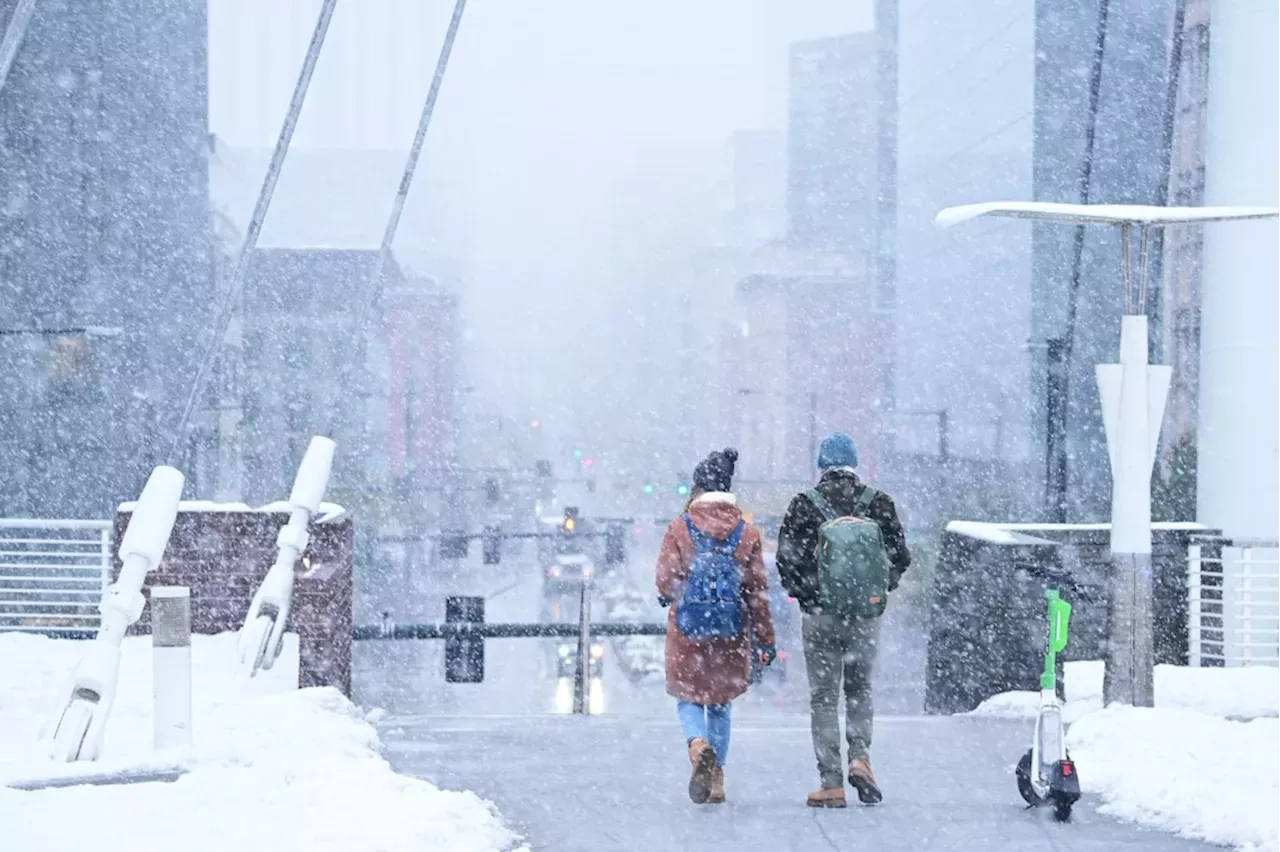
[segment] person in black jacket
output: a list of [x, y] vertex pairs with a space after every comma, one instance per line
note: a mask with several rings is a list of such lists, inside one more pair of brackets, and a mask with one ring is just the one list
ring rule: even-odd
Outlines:
[[[811, 730], [822, 787], [806, 800], [811, 807], [845, 807], [838, 709], [842, 683], [846, 702], [846, 737], [849, 748], [848, 779], [864, 804], [876, 804], [883, 797], [869, 765], [873, 723], [872, 682], [880, 630], [880, 618], [871, 617], [849, 619], [821, 613], [816, 552], [819, 528], [827, 519], [804, 492], [793, 497], [780, 528], [776, 560], [781, 583], [800, 605], [806, 664], [810, 686]], [[817, 461], [821, 474], [816, 489], [840, 516], [852, 514], [867, 487], [854, 472], [858, 462], [856, 445], [850, 436], [837, 432], [822, 441]], [[911, 561], [904, 530], [891, 496], [878, 491], [865, 510], [865, 517], [878, 523], [890, 563], [890, 590], [895, 589]]]

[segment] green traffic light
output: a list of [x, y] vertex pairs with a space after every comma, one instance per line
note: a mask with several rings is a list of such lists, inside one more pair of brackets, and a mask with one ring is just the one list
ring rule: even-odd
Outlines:
[[653, 483], [647, 483], [643, 489], [645, 494], [651, 494], [655, 491]]
[[572, 451], [575, 458], [581, 458], [583, 453], [581, 449], [576, 448]]
[[677, 491], [678, 495], [683, 496], [687, 496], [690, 492], [690, 487], [686, 484], [682, 483], [677, 486]]

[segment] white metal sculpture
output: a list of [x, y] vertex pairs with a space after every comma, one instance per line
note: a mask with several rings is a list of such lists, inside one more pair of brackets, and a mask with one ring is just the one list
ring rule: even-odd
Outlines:
[[50, 728], [44, 732], [51, 757], [60, 762], [96, 760], [101, 751], [106, 726], [116, 694], [122, 641], [128, 627], [138, 620], [147, 602], [141, 591], [147, 575], [161, 563], [175, 521], [184, 484], [184, 475], [173, 467], [161, 466], [153, 470], [132, 513], [130, 521], [119, 547], [122, 568], [116, 581], [107, 588], [100, 603], [101, 623], [98, 632], [72, 676], [67, 690], [62, 694]]
[[[1148, 364], [1147, 273], [1150, 230], [1171, 225], [1272, 218], [1280, 213], [1276, 208], [1232, 206], [1206, 207], [1164, 207], [1143, 205], [1075, 204], [1036, 202], [994, 202], [946, 208], [936, 215], [937, 223], [946, 227], [987, 215], [1119, 227], [1123, 243], [1124, 314], [1122, 318], [1118, 363], [1095, 366], [1113, 484], [1110, 547], [1113, 565], [1111, 624], [1103, 699], [1140, 706], [1154, 705], [1153, 652], [1151, 499], [1150, 482], [1171, 375], [1170, 366]], [[1133, 270], [1132, 239], [1135, 228], [1139, 238], [1137, 276]]]
[[253, 597], [244, 623], [238, 635], [237, 647], [241, 662], [253, 677], [258, 671], [272, 668], [281, 651], [285, 629], [291, 607], [295, 566], [309, 543], [308, 528], [312, 517], [319, 512], [332, 467], [335, 444], [331, 439], [317, 436], [312, 438], [298, 470], [288, 502], [291, 516], [277, 537], [277, 558]]

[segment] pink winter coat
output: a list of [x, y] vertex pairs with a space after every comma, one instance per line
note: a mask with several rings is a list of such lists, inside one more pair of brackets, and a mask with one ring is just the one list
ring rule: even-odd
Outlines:
[[[724, 704], [743, 694], [748, 689], [751, 667], [751, 630], [759, 644], [774, 645], [775, 641], [759, 532], [748, 524], [734, 555], [742, 570], [741, 590], [746, 612], [743, 632], [736, 639], [692, 640], [680, 633], [675, 625], [675, 613], [695, 550], [682, 514], [676, 517], [667, 528], [657, 563], [656, 582], [658, 594], [676, 601], [670, 608], [666, 638], [666, 689], [669, 694], [679, 699], [699, 704]], [[697, 497], [688, 510], [694, 525], [698, 530], [722, 541], [727, 539], [743, 516], [731, 495], [714, 492]]]

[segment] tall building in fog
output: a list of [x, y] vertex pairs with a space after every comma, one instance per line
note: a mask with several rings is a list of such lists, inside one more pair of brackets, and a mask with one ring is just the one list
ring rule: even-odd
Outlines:
[[[207, 122], [206, 12], [204, 3], [112, 4], [38, 3], [0, 96], [0, 326], [0, 466], [0, 514], [102, 518], [119, 501], [136, 495], [152, 463], [183, 460], [168, 457], [164, 421], [179, 410], [194, 370], [194, 353], [206, 338], [213, 289], [211, 236], [205, 155]], [[0, 25], [8, 24], [16, 0], [0, 0]]]
[[877, 162], [879, 131], [877, 42], [874, 33], [857, 33], [794, 43], [790, 49], [786, 143], [786, 236], [758, 248], [736, 289], [737, 316], [721, 329], [718, 409], [722, 432], [743, 449], [742, 466], [756, 499], [781, 512], [781, 494], [812, 476], [815, 444], [826, 431], [839, 429], [856, 435], [864, 471], [875, 472], [879, 455], [884, 383], [891, 354], [884, 313], [877, 301], [874, 271], [877, 208]]
[[858, 33], [794, 43], [791, 47], [788, 122], [788, 198], [789, 240], [796, 248], [840, 253], [859, 265], [868, 265], [875, 238], [877, 124], [878, 116], [876, 43], [874, 33]]
[[1026, 224], [989, 221], [941, 232], [932, 220], [941, 207], [978, 201], [1033, 198], [1034, 14], [1021, 0], [984, 0], [976, 6], [902, 0], [899, 13], [898, 78], [897, 272], [898, 298], [895, 385], [899, 415], [893, 424], [896, 446], [905, 453], [937, 453], [937, 416], [905, 412], [947, 411], [950, 454], [1024, 462], [1030, 454], [1029, 414], [1021, 402], [1026, 396], [1031, 277], [1031, 232]]
[[[1203, 227], [1168, 229], [1163, 236], [1164, 290], [1162, 304], [1164, 362], [1173, 366], [1173, 379], [1162, 436], [1166, 451], [1194, 435], [1197, 412], [1200, 340], [1200, 313], [1203, 272]], [[1169, 204], [1193, 206], [1203, 204], [1205, 191], [1209, 48], [1209, 0], [1188, 0], [1184, 23], [1170, 164]]]
[[[898, 324], [897, 397], [901, 410], [948, 410], [953, 453], [976, 458], [998, 458], [1024, 467], [1018, 499], [1025, 511], [1053, 513], [1047, 489], [1048, 353], [1071, 349], [1066, 402], [1066, 516], [1073, 520], [1105, 520], [1109, 512], [1109, 473], [1093, 365], [1115, 359], [1118, 343], [1122, 296], [1119, 236], [1106, 229], [1087, 229], [1078, 277], [1069, 227], [984, 219], [950, 231], [937, 231], [931, 219], [945, 205], [1008, 199], [1079, 202], [1090, 115], [1090, 80], [1099, 41], [1100, 4], [1083, 0], [987, 0], [956, 7], [916, 0], [902, 0], [899, 13], [898, 170]], [[1113, 0], [1108, 6], [1087, 198], [1092, 202], [1157, 203], [1166, 178], [1163, 139], [1167, 55], [1174, 0]], [[902, 424], [922, 442], [931, 441], [932, 423]], [[1162, 311], [1157, 293], [1151, 310]]]

